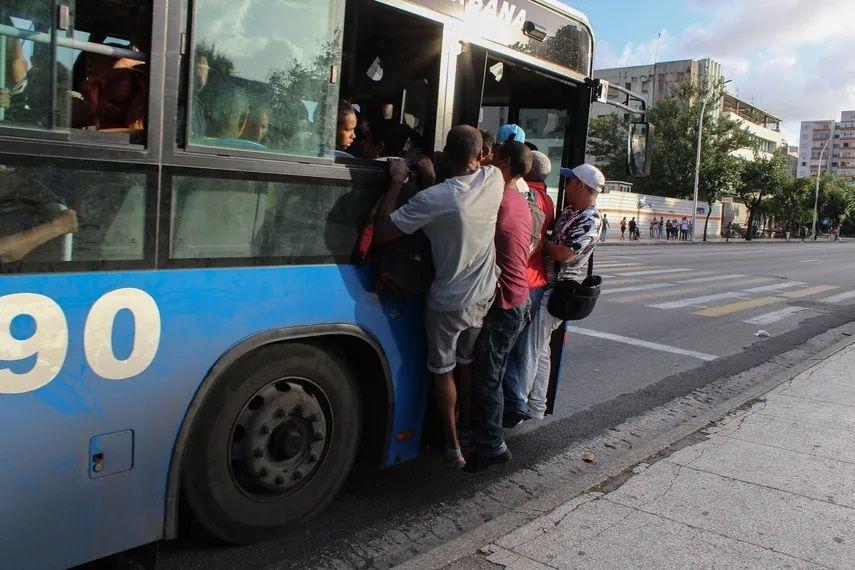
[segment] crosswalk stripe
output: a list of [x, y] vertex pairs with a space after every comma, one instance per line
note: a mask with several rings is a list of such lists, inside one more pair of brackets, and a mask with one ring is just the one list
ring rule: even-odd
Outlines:
[[805, 284], [803, 282], [795, 281], [780, 283], [769, 285], [757, 287], [744, 290], [747, 292], [766, 292], [780, 290], [794, 287], [799, 286]]
[[712, 282], [716, 281], [736, 279], [736, 278], [745, 277], [745, 275], [741, 274], [729, 274], [727, 275], [720, 275], [708, 277], [696, 278], [685, 280], [680, 281], [677, 283], [693, 283]]
[[615, 262], [604, 262], [595, 260], [596, 265], [599, 267], [627, 267], [645, 265], [640, 262], [625, 262], [621, 261]]
[[851, 298], [855, 297], [855, 290], [835, 295], [821, 300], [819, 301], [826, 303], [835, 303], [847, 300]]
[[670, 283], [655, 283], [651, 284], [632, 286], [613, 289], [607, 289], [603, 290], [602, 294], [610, 294], [626, 292], [639, 291], [664, 288], [673, 285]]
[[[668, 277], [667, 276], [655, 275], [650, 275], [646, 276], [642, 276], [629, 278], [622, 278], [618, 277], [613, 281], [611, 281], [607, 284], [612, 286], [617, 285], [629, 285], [644, 282], [661, 280]], [[693, 275], [706, 275], [716, 273], [713, 271], [706, 271], [704, 272], [697, 272], [691, 274]], [[611, 273], [617, 277], [618, 273]]]
[[744, 321], [745, 323], [757, 325], [768, 325], [782, 320], [789, 317], [794, 314], [808, 309], [804, 307], [788, 307], [783, 309], [763, 314]]
[[651, 305], [647, 305], [648, 307], [662, 309], [669, 309], [680, 308], [695, 305], [700, 305], [712, 301], [731, 298], [739, 298], [743, 296], [743, 294], [735, 291], [721, 293], [684, 299]]
[[[677, 287], [667, 290], [660, 290], [614, 299], [609, 299], [610, 302], [625, 303], [629, 302], [667, 297], [707, 291], [716, 287], [729, 286], [731, 283], [712, 283], [689, 287]], [[769, 278], [756, 278], [742, 282], [743, 285], [758, 283], [768, 281]]]
[[681, 355], [693, 357], [705, 361], [712, 361], [718, 358], [716, 355], [687, 350], [671, 346], [619, 335], [586, 329], [568, 326], [568, 331], [571, 335], [575, 334], [603, 339], [625, 344]]
[[762, 297], [721, 306], [708, 308], [694, 313], [693, 314], [698, 316], [713, 317], [721, 316], [744, 310], [768, 305], [776, 303], [783, 302], [784, 298], [771, 296], [773, 297]]
[[641, 271], [623, 272], [619, 272], [618, 275], [629, 277], [649, 275], [664, 274], [682, 273], [694, 270], [690, 268], [674, 268], [672, 269], [662, 269]]
[[782, 293], [781, 296], [791, 299], [801, 298], [821, 293], [839, 288], [835, 286], [823, 285], [790, 292]]

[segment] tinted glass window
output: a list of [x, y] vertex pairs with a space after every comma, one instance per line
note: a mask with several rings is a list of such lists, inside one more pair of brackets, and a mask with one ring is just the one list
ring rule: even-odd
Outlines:
[[0, 56], [2, 60], [0, 78], [0, 125], [7, 126], [46, 129], [66, 129], [69, 124], [71, 50], [52, 51], [50, 44], [51, 35], [55, 30], [58, 37], [68, 38], [68, 32], [53, 29], [53, 0], [12, 0], [0, 6]]
[[106, 172], [56, 167], [49, 163], [37, 166], [0, 163], [0, 269], [9, 270], [32, 263], [97, 262], [143, 259], [146, 242], [146, 206], [148, 194], [147, 177], [144, 173]]
[[[80, 129], [95, 131], [118, 140], [142, 142], [147, 112], [148, 84], [148, 57], [151, 11], [149, 2], [113, 0], [81, 0], [59, 4], [56, 15], [53, 0], [11, 0], [11, 6], [0, 9], [0, 54], [5, 72], [0, 74], [0, 124], [53, 130]], [[56, 35], [56, 49], [51, 48], [52, 35]]]
[[196, 0], [195, 4], [194, 51], [189, 120], [190, 143], [197, 145], [265, 152], [278, 152], [314, 157], [333, 156], [338, 98], [338, 82], [332, 83], [333, 67], [340, 63], [341, 42], [342, 2], [335, 0], [314, 0], [310, 2], [294, 2], [290, 0]]
[[574, 100], [574, 88], [564, 82], [536, 72], [509, 61], [503, 61], [489, 55], [486, 60], [480, 113], [478, 119], [478, 127], [496, 134], [500, 126], [511, 123], [519, 125], [526, 133], [526, 143], [531, 143], [550, 158], [553, 168], [546, 180], [548, 186], [557, 188], [559, 180], [559, 170], [568, 141], [567, 135], [570, 118], [569, 106]]
[[362, 189], [344, 185], [309, 182], [275, 182], [186, 177], [173, 178], [171, 258], [176, 259], [254, 258], [277, 258], [295, 262], [346, 261], [354, 251], [358, 235], [378, 197], [377, 189]]

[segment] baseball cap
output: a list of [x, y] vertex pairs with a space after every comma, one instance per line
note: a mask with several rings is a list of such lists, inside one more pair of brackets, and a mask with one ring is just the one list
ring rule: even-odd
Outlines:
[[574, 177], [579, 179], [587, 186], [597, 192], [601, 192], [605, 183], [605, 178], [601, 171], [595, 166], [587, 164], [583, 164], [574, 168], [560, 167], [560, 174], [565, 177], [570, 178]]
[[502, 144], [509, 140], [514, 140], [521, 143], [524, 143], [526, 138], [525, 131], [519, 126], [515, 124], [507, 124], [500, 127], [497, 134], [497, 144]]
[[532, 166], [530, 172], [524, 177], [528, 180], [540, 182], [544, 181], [548, 176], [552, 169], [551, 162], [547, 155], [538, 151], [532, 151]]

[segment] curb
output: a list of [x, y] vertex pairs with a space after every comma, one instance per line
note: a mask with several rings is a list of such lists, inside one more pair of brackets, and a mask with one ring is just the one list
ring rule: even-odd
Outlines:
[[[595, 487], [622, 475], [634, 467], [704, 429], [710, 424], [813, 367], [842, 350], [855, 344], [855, 322], [851, 322], [828, 332], [840, 332], [848, 337], [786, 369], [756, 382], [748, 389], [684, 423], [653, 438], [624, 457], [594, 472], [581, 476], [567, 487], [557, 489], [525, 503], [453, 540], [432, 549], [395, 567], [407, 570], [445, 567], [467, 557], [475, 555], [486, 545], [544, 514], [551, 512], [558, 506], [574, 499]], [[657, 410], [651, 410], [636, 417], [644, 418], [655, 414]]]
[[[808, 244], [832, 244], [836, 242], [825, 240], [808, 241], [802, 242], [799, 240], [792, 240], [788, 242], [785, 240], [755, 240], [747, 241], [743, 239], [734, 239], [729, 242], [723, 240], [686, 242], [676, 241], [646, 241], [642, 240], [638, 241], [614, 241], [598, 242], [597, 247], [635, 247], [646, 246], [669, 247], [716, 246], [740, 246], [763, 245], [785, 245]], [[837, 243], [844, 243], [850, 240], [841, 238]]]

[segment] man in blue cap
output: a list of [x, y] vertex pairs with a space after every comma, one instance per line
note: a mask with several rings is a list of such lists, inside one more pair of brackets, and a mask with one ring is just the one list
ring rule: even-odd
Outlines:
[[522, 143], [525, 143], [526, 137], [525, 131], [519, 126], [515, 124], [507, 124], [500, 127], [498, 131], [496, 144], [500, 145], [510, 140]]

